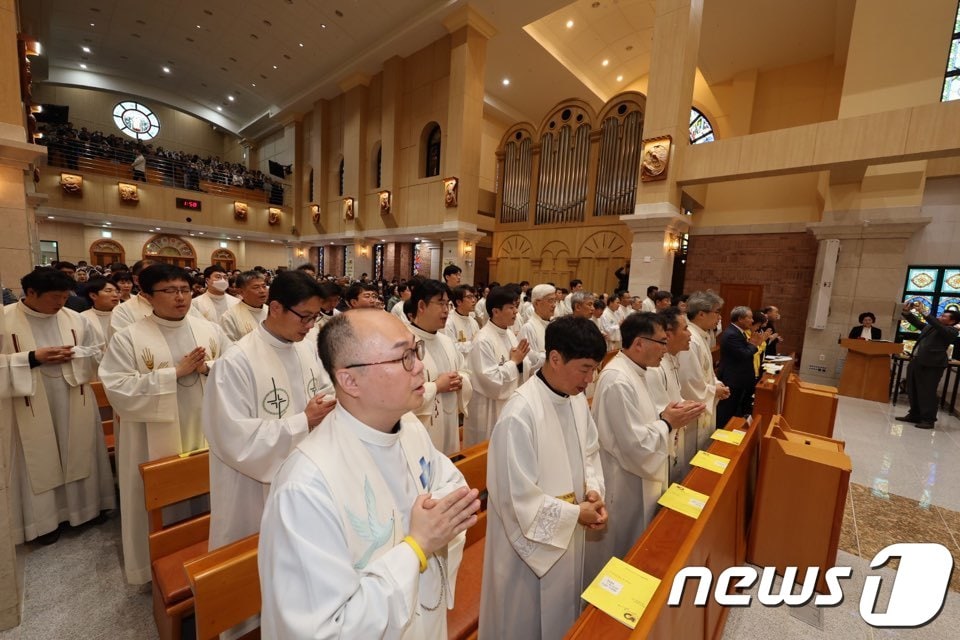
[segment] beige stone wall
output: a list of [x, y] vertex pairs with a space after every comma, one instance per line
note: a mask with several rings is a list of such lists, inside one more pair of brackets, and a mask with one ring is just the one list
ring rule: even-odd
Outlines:
[[117, 103], [128, 100], [139, 102], [151, 109], [158, 117], [160, 124], [160, 134], [150, 142], [155, 148], [159, 146], [202, 156], [219, 156], [223, 159], [228, 149], [224, 141], [228, 138], [235, 140], [234, 136], [226, 135], [209, 122], [154, 101], [130, 95], [98, 90], [47, 84], [35, 85], [33, 95], [35, 102], [70, 106], [69, 117], [75, 129], [85, 127], [90, 131], [101, 130], [105, 135], [114, 134], [123, 136], [114, 123], [112, 117], [113, 110]]

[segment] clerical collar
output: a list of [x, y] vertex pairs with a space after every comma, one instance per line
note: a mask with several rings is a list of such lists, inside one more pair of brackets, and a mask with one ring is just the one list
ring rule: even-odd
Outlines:
[[57, 314], [48, 314], [37, 311], [33, 309], [27, 305], [24, 299], [21, 299], [20, 302], [22, 309], [26, 315], [39, 318], [50, 318], [55, 316]]
[[251, 309], [259, 311], [262, 310], [264, 305], [254, 306], [249, 304], [242, 300], [241, 300], [245, 305]]
[[155, 312], [150, 316], [154, 322], [161, 326], [174, 328], [182, 326], [186, 320], [186, 316], [178, 320], [174, 320], [166, 319], [159, 317]]
[[401, 427], [401, 422], [398, 420], [397, 422], [391, 430], [390, 433], [393, 434], [399, 434]]
[[462, 314], [457, 310], [455, 308], [455, 313], [461, 317], [464, 318], [468, 318], [470, 317], [469, 314]]
[[411, 321], [411, 326], [415, 328], [421, 332], [428, 335], [436, 335], [437, 331], [429, 331], [424, 329], [415, 323]]
[[96, 307], [92, 307], [93, 312], [94, 311], [95, 315], [102, 316], [111, 316], [113, 311], [112, 309], [107, 311], [100, 310], [95, 308]]
[[277, 341], [283, 344], [291, 344], [294, 342], [277, 335], [271, 331], [266, 327], [265, 323], [261, 323], [260, 326], [268, 335]]
[[549, 390], [558, 396], [562, 398], [568, 398], [569, 394], [564, 393], [554, 388], [546, 379], [542, 372], [542, 368], [537, 371], [536, 375], [544, 384]]

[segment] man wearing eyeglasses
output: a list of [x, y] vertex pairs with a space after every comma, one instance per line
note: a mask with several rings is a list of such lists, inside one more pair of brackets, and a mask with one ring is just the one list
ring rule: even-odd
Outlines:
[[237, 276], [236, 283], [241, 295], [240, 303], [231, 306], [223, 315], [220, 321], [221, 326], [229, 338], [235, 342], [258, 327], [267, 316], [267, 308], [265, 304], [268, 296], [269, 288], [266, 284], [263, 274], [257, 271], [246, 271]]
[[601, 371], [592, 404], [592, 412], [597, 424], [606, 489], [606, 502], [610, 511], [616, 514], [604, 535], [587, 547], [588, 575], [596, 575], [611, 556], [623, 557], [641, 535], [655, 514], [658, 500], [668, 485], [668, 459], [673, 431], [695, 418], [703, 408], [697, 403], [671, 402], [659, 413], [649, 387], [648, 369], [659, 365], [668, 348], [664, 319], [654, 313], [640, 312], [628, 316], [621, 325], [622, 349]]
[[[145, 317], [150, 317], [153, 313], [152, 297], [143, 294], [143, 285], [138, 283], [144, 272], [152, 266], [160, 266], [148, 260], [143, 260], [136, 262], [131, 272], [134, 282], [134, 286], [139, 289], [137, 294], [125, 300], [121, 297], [121, 303], [114, 311], [111, 318], [111, 332], [114, 334]], [[195, 317], [202, 318], [200, 312], [191, 304], [188, 309], [188, 313]], [[192, 281], [184, 270], [188, 284]]]
[[693, 292], [687, 300], [687, 313], [688, 325], [691, 335], [689, 349], [678, 353], [678, 371], [681, 396], [688, 400], [705, 404], [705, 411], [698, 417], [696, 439], [698, 449], [706, 449], [712, 433], [717, 425], [716, 418], [717, 403], [729, 396], [731, 390], [717, 378], [714, 368], [711, 345], [713, 332], [717, 324], [724, 301], [713, 290]]
[[[144, 269], [139, 276], [141, 292], [153, 313], [114, 333], [101, 364], [100, 376], [109, 399], [118, 416], [117, 460], [120, 489], [123, 554], [127, 580], [132, 584], [147, 583], [151, 578], [148, 544], [148, 525], [139, 463], [198, 450], [206, 446], [201, 425], [201, 405], [210, 367], [232, 344], [218, 325], [189, 314], [191, 299], [190, 277], [184, 269], [166, 264], [154, 264]], [[206, 500], [199, 500], [182, 511], [180, 517], [207, 511]]]
[[450, 298], [453, 305], [453, 311], [449, 313], [445, 327], [445, 332], [454, 342], [458, 351], [466, 358], [471, 351], [480, 328], [473, 312], [477, 306], [477, 294], [471, 286], [461, 285], [451, 289]]
[[424, 370], [426, 378], [423, 402], [415, 412], [427, 430], [435, 447], [448, 456], [460, 450], [459, 414], [467, 405], [472, 395], [472, 388], [464, 359], [448, 336], [442, 330], [446, 324], [449, 311], [448, 287], [439, 281], [427, 279], [419, 282], [414, 286], [408, 303], [414, 311], [410, 329], [414, 336], [425, 344]]
[[529, 319], [523, 325], [520, 332], [520, 337], [527, 340], [530, 347], [530, 353], [528, 357], [531, 367], [530, 375], [535, 374], [546, 360], [545, 339], [545, 331], [553, 315], [556, 304], [556, 288], [549, 284], [538, 284], [530, 291], [533, 312]]
[[335, 386], [339, 406], [293, 450], [273, 480], [262, 518], [258, 559], [262, 601], [262, 632], [264, 638], [392, 638], [436, 640], [447, 639], [446, 616], [454, 601], [454, 591], [466, 529], [475, 524], [480, 502], [448, 457], [434, 447], [424, 427], [411, 412], [421, 405], [424, 396], [423, 347], [398, 318], [373, 310], [355, 310], [334, 317], [320, 332], [319, 353]]
[[218, 362], [210, 377], [210, 387], [203, 400], [202, 423], [210, 448], [210, 490], [211, 512], [209, 548], [214, 549], [258, 532], [270, 482], [283, 461], [295, 448], [336, 406], [334, 389], [319, 357], [316, 344], [308, 338], [321, 310], [322, 291], [319, 283], [306, 272], [299, 270], [278, 273], [270, 288], [266, 319], [237, 343], [235, 348]]

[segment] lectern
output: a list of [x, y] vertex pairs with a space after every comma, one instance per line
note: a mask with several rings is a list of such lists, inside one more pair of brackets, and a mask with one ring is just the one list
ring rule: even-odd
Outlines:
[[825, 592], [824, 573], [835, 564], [851, 469], [851, 461], [844, 451], [844, 442], [837, 440], [792, 430], [782, 416], [775, 416], [769, 423], [761, 440], [760, 462], [753, 516], [747, 550], [747, 561], [755, 565], [776, 567], [781, 576], [786, 566], [799, 567], [798, 580], [802, 580], [807, 567], [821, 567], [816, 591]]
[[848, 354], [841, 377], [839, 387], [840, 395], [887, 403], [889, 397], [890, 373], [890, 356], [903, 352], [903, 345], [899, 343], [860, 340], [856, 339], [842, 339], [840, 345], [848, 350]]

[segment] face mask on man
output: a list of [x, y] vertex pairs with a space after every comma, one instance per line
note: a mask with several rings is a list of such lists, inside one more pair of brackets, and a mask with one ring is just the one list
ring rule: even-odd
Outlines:
[[229, 281], [225, 280], [215, 280], [210, 283], [210, 286], [214, 289], [220, 292], [224, 292], [228, 289], [229, 285]]

